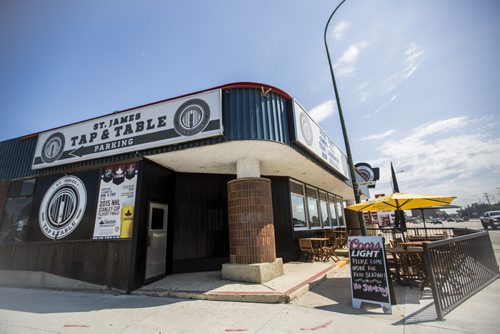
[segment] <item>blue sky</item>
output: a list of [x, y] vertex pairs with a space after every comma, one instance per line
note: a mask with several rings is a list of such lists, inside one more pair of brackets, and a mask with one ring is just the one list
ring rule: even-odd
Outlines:
[[[323, 42], [323, 30], [328, 17], [339, 1], [130, 1], [113, 1], [5, 0], [0, 2], [0, 141], [147, 103], [235, 81], [255, 81], [277, 86], [296, 98], [320, 123], [341, 148], [343, 144]], [[500, 1], [432, 0], [348, 0], [339, 10], [332, 21], [328, 36], [355, 162], [365, 161], [381, 168], [381, 180], [372, 193], [390, 193], [389, 162], [395, 163], [401, 191], [458, 195], [457, 204], [476, 202], [487, 192], [500, 201], [500, 114], [498, 104], [500, 93]]]

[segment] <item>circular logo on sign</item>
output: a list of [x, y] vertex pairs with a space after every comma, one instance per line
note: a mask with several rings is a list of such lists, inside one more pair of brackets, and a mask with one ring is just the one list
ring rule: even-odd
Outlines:
[[62, 154], [64, 150], [65, 138], [63, 134], [59, 132], [56, 132], [47, 139], [43, 145], [41, 155], [42, 160], [46, 163], [51, 163], [57, 160]]
[[65, 237], [74, 231], [82, 219], [86, 207], [87, 195], [85, 186], [79, 178], [74, 176], [64, 176], [53, 183], [44, 196], [41, 203], [39, 213], [39, 221], [40, 227], [45, 236], [51, 239], [60, 239]]
[[374, 181], [375, 179], [375, 174], [373, 170], [369, 164], [365, 163], [357, 163], [355, 166], [358, 172], [362, 175], [365, 180], [370, 181]]
[[313, 133], [311, 125], [309, 120], [305, 114], [304, 113], [300, 113], [299, 120], [300, 118], [300, 126], [303, 138], [307, 144], [307, 145], [311, 146], [313, 143]]
[[177, 133], [181, 135], [187, 136], [191, 136], [200, 132], [208, 125], [210, 118], [210, 109], [207, 103], [200, 99], [191, 99], [182, 104], [177, 110], [174, 116], [174, 128]]

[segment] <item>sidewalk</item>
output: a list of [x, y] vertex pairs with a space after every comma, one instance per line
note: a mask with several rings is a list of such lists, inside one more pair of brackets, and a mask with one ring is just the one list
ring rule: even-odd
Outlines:
[[[310, 291], [286, 304], [250, 303], [219, 301], [193, 300], [177, 298], [154, 298], [146, 296], [89, 292], [61, 291], [42, 289], [0, 288], [0, 333], [44, 333], [48, 332], [79, 333], [198, 333], [202, 334], [238, 332], [251, 333], [302, 333], [312, 331], [319, 333], [348, 333], [352, 332], [398, 334], [427, 333], [500, 333], [500, 306], [498, 302], [500, 295], [500, 284], [498, 280], [484, 288], [446, 316], [446, 321], [437, 321], [430, 291], [394, 285], [398, 305], [393, 305], [392, 314], [383, 314], [379, 307], [365, 303], [359, 311], [351, 307], [349, 265], [331, 269], [322, 281], [315, 280], [316, 286], [310, 286]], [[236, 287], [232, 284], [217, 286], [214, 290], [233, 292], [225, 289]], [[332, 263], [304, 264], [324, 267], [319, 272], [326, 270]], [[259, 292], [279, 292], [268, 285]], [[249, 285], [242, 284], [244, 291], [251, 292]], [[201, 285], [208, 288], [215, 278]], [[183, 284], [193, 287], [194, 280]], [[299, 264], [289, 268], [305, 268]]]
[[331, 273], [342, 268], [349, 261], [345, 259], [338, 262], [315, 262], [311, 263], [301, 262], [290, 262], [284, 264], [284, 275], [263, 284], [259, 284], [236, 282], [222, 279], [220, 271], [203, 272], [169, 275], [162, 279], [145, 286], [133, 292], [133, 294], [151, 296], [209, 300], [269, 303], [286, 303], [304, 294], [327, 277]]

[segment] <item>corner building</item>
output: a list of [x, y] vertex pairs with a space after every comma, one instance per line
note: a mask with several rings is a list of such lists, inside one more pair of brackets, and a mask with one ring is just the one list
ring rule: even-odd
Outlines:
[[280, 257], [285, 262], [299, 259], [298, 237], [315, 236], [324, 229], [333, 229], [351, 224], [344, 212], [345, 204], [353, 201], [353, 192], [345, 156], [327, 135], [309, 116], [296, 100], [278, 88], [258, 83], [234, 83], [137, 107], [39, 133], [0, 142], [0, 270], [17, 271], [39, 271], [129, 291], [172, 273], [219, 270], [223, 264], [271, 263]]

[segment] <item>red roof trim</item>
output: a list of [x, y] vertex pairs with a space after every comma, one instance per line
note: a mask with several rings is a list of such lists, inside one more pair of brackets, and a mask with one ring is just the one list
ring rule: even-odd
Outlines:
[[18, 139], [21, 140], [26, 140], [36, 136], [43, 132], [50, 131], [68, 126], [77, 124], [104, 117], [145, 107], [189, 96], [213, 90], [218, 89], [226, 90], [238, 88], [251, 88], [262, 89], [265, 91], [271, 89], [271, 91], [283, 97], [288, 100], [292, 99], [292, 97], [284, 91], [276, 87], [269, 85], [260, 83], [252, 82], [236, 82], [214, 87], [207, 89], [178, 96], [142, 105], [130, 108], [99, 116], [77, 122], [65, 125], [42, 131], [23, 136]]

